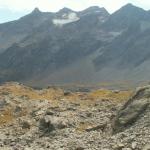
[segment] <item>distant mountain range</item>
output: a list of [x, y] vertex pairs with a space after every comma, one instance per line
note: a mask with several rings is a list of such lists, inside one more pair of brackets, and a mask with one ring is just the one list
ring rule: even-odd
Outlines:
[[55, 13], [47, 12], [42, 12], [37, 8], [27, 15], [18, 20], [2, 24], [0, 24], [0, 82], [11, 81], [17, 81], [36, 86], [46, 86], [50, 84], [64, 84], [71, 83], [94, 84], [106, 81], [120, 81], [127, 80], [132, 81], [135, 83], [142, 81], [146, 81], [150, 79], [150, 11], [146, 11], [131, 4], [127, 4], [114, 13], [110, 15], [105, 8], [91, 7], [85, 10], [78, 12], [65, 8], [61, 9], [60, 11]]

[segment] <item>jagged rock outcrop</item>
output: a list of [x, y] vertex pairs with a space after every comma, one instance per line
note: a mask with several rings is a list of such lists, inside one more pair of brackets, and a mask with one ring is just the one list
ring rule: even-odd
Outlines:
[[140, 89], [139, 87], [135, 93], [135, 95], [130, 98], [127, 102], [120, 110], [117, 115], [117, 116], [114, 121], [113, 128], [114, 133], [125, 130], [126, 128], [131, 126], [131, 125], [137, 121], [137, 119], [140, 119], [141, 115], [143, 115], [149, 107], [150, 103], [150, 86], [146, 86], [141, 88]]

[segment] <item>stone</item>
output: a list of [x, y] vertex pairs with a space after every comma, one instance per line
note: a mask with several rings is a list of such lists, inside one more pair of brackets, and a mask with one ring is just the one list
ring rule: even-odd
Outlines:
[[148, 144], [144, 146], [142, 150], [150, 150], [150, 144]]
[[21, 112], [22, 111], [22, 107], [23, 106], [19, 105], [17, 106], [16, 106], [15, 110], [16, 114], [17, 112]]
[[78, 147], [74, 150], [84, 150], [84, 148], [82, 147]]
[[21, 124], [22, 128], [25, 129], [30, 129], [31, 126], [29, 122], [27, 121], [23, 121]]
[[[16, 148], [20, 150], [26, 149], [29, 150], [44, 150], [48, 149], [53, 150], [98, 150], [148, 150], [149, 148], [148, 144], [150, 139], [150, 106], [148, 105], [146, 109], [139, 113], [139, 115], [136, 119], [131, 125], [123, 126], [123, 131], [116, 134], [112, 134], [112, 128], [111, 124], [113, 118], [110, 118], [113, 113], [116, 117], [120, 111], [122, 111], [121, 107], [124, 107], [124, 101], [116, 101], [112, 99], [101, 101], [103, 100], [95, 98], [89, 99], [89, 93], [81, 93], [82, 96], [79, 96], [80, 93], [74, 93], [70, 96], [66, 96], [65, 99], [61, 91], [61, 96], [57, 95], [57, 91], [52, 91], [52, 93], [46, 90], [46, 96], [48, 94], [48, 99], [46, 100], [47, 96], [41, 97], [42, 89], [34, 91], [32, 88], [26, 88], [28, 93], [31, 89], [33, 94], [31, 97], [34, 97], [35, 92], [35, 99], [22, 99], [14, 94], [10, 92], [9, 96], [5, 95], [5, 98], [0, 93], [0, 98], [8, 101], [7, 105], [1, 111], [0, 119], [0, 149], [5, 149], [5, 147]], [[146, 91], [140, 92], [136, 98], [130, 97], [134, 100], [132, 102], [130, 101], [125, 108], [132, 114], [139, 111], [140, 106], [141, 108], [140, 102], [144, 99], [148, 101], [149, 98], [148, 89]], [[17, 106], [21, 106], [23, 111], [14, 117], [14, 111]], [[6, 119], [9, 121], [4, 124], [1, 122]], [[126, 117], [122, 115], [120, 118], [123, 118], [124, 121]], [[24, 93], [24, 86], [23, 88], [23, 95], [27, 95], [27, 93]], [[40, 93], [40, 98], [37, 94]], [[126, 113], [128, 117], [129, 119], [129, 114]], [[16, 111], [20, 112], [19, 109]], [[21, 92], [22, 87], [20, 87]]]
[[112, 146], [112, 149], [117, 150], [122, 150], [125, 146], [125, 145], [119, 142], [119, 143], [116, 144]]
[[47, 110], [46, 113], [46, 115], [54, 115], [54, 112], [53, 112], [49, 110]]
[[39, 129], [43, 130], [47, 132], [50, 132], [57, 129], [62, 129], [68, 126], [67, 125], [66, 123], [62, 118], [53, 116], [45, 115], [47, 116], [43, 116], [45, 117], [41, 119], [40, 122]]
[[72, 94], [71, 93], [70, 91], [64, 91], [64, 96], [68, 96]]
[[137, 145], [137, 142], [133, 142], [131, 145], [131, 146], [133, 150], [136, 149]]
[[8, 103], [4, 100], [0, 100], [0, 109], [4, 108], [7, 104]]
[[112, 125], [114, 133], [116, 133], [124, 130], [128, 127], [130, 127], [133, 123], [137, 121], [140, 116], [140, 115], [144, 113], [148, 107], [150, 103], [150, 87], [148, 86], [149, 87], [144, 87], [137, 90], [134, 96], [129, 99], [123, 106], [119, 111], [117, 115], [113, 121]]
[[98, 130], [99, 130], [99, 129], [103, 131], [105, 128], [107, 124], [105, 123], [103, 124], [91, 126], [85, 129], [87, 132]]

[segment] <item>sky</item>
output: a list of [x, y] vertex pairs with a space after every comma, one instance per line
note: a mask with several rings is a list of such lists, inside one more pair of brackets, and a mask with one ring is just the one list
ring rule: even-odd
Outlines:
[[107, 12], [112, 13], [124, 5], [128, 3], [131, 3], [144, 9], [149, 10], [150, 10], [150, 0], [0, 0], [0, 23], [7, 22], [13, 20], [15, 20], [31, 12], [34, 8], [38, 7], [41, 11], [51, 12], [55, 12], [64, 7], [67, 7], [72, 9], [78, 11], [85, 9], [91, 6], [97, 6], [104, 7], [109, 11]]

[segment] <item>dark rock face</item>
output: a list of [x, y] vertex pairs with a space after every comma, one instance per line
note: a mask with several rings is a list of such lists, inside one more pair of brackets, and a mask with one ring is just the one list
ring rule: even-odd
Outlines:
[[148, 108], [149, 110], [150, 98], [150, 86], [146, 86], [148, 87], [145, 87], [138, 89], [134, 96], [130, 99], [129, 100], [121, 109], [118, 113], [118, 114], [114, 121], [113, 127], [114, 133], [122, 131], [129, 127], [138, 120], [141, 116], [141, 115], [145, 113]]
[[150, 26], [145, 27], [146, 23], [150, 23], [150, 14], [146, 11], [140, 8], [134, 6], [130, 4], [128, 4], [120, 9], [109, 17], [107, 21], [102, 25], [104, 29], [113, 31], [120, 32], [120, 35], [116, 38], [108, 45], [103, 49], [103, 54], [99, 56], [94, 60], [95, 66], [96, 66], [98, 70], [111, 65], [114, 64], [115, 67], [120, 69], [133, 68], [138, 66], [148, 59], [147, 58], [149, 55], [149, 49], [148, 51], [149, 44], [148, 40], [149, 38]]
[[149, 20], [149, 15], [146, 11], [131, 4], [128, 4], [124, 6], [117, 11], [113, 13], [103, 25], [104, 28], [108, 30], [115, 31], [127, 29], [129, 26], [138, 22], [142, 19], [143, 20]]
[[11, 47], [14, 43], [19, 43], [32, 32], [38, 27], [45, 22], [45, 21], [50, 19], [51, 18], [53, 14], [51, 13], [43, 13], [39, 11], [40, 10], [36, 8], [36, 9], [29, 14], [19, 19], [14, 21], [1, 24], [0, 25], [0, 53], [4, 52], [7, 48]]
[[131, 5], [127, 5], [122, 8], [110, 16], [107, 21], [102, 25], [104, 29], [112, 31], [116, 33], [121, 33], [109, 44], [102, 48], [102, 54], [101, 54], [94, 59], [94, 63], [97, 71], [100, 72], [100, 75], [104, 74], [102, 78], [102, 80], [115, 80], [113, 81], [122, 80], [130, 80], [134, 82], [138, 82], [142, 80], [149, 80], [150, 76], [149, 75], [150, 70], [148, 68], [150, 61], [150, 55], [149, 51], [150, 43], [149, 45], [150, 33], [150, 21], [149, 12]]

